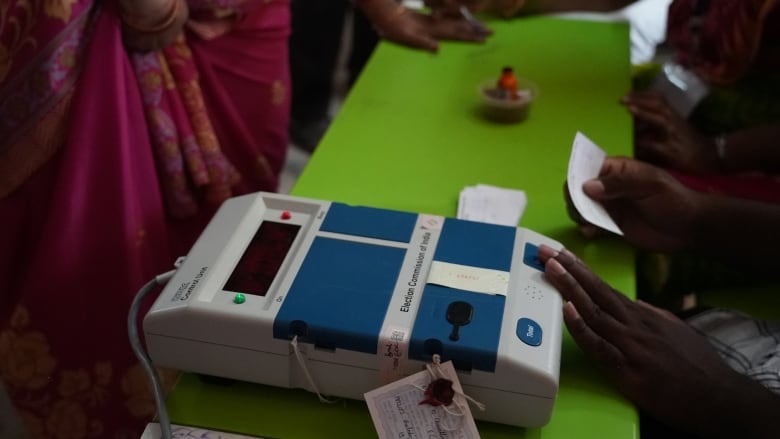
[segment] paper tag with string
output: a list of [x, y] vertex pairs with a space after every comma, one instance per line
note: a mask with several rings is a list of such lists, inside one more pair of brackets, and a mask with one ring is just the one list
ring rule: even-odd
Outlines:
[[469, 400], [483, 410], [483, 405], [464, 394], [451, 361], [440, 363], [436, 354], [433, 363], [427, 365], [425, 370], [368, 392], [364, 396], [380, 439], [402, 439], [425, 438], [458, 439], [476, 439], [480, 437], [469, 406]]

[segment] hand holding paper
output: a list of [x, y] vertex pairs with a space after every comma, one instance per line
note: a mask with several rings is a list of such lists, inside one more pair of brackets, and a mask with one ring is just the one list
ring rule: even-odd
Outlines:
[[597, 226], [617, 234], [623, 235], [622, 231], [601, 204], [587, 196], [583, 190], [583, 183], [599, 176], [606, 154], [605, 152], [579, 131], [575, 137], [569, 164], [567, 178], [567, 183], [572, 203], [582, 217], [589, 222]]
[[[626, 242], [645, 250], [669, 252], [690, 249], [702, 241], [711, 239], [706, 234], [702, 235], [702, 220], [708, 218], [708, 213], [718, 202], [716, 197], [688, 188], [663, 169], [635, 159], [623, 157], [608, 157], [584, 137], [578, 134], [572, 154], [568, 184], [571, 201], [569, 205], [572, 218], [579, 222], [587, 221], [598, 227], [621, 234]], [[587, 188], [588, 197], [584, 192], [583, 182], [593, 181]], [[597, 179], [591, 180], [587, 175], [592, 175]]]

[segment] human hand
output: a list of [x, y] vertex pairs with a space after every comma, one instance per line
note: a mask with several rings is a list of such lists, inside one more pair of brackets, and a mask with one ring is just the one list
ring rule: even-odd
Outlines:
[[621, 101], [635, 118], [636, 122], [635, 156], [641, 160], [695, 174], [712, 174], [719, 170], [720, 165], [714, 142], [699, 133], [685, 120], [675, 112], [660, 92], [654, 91], [643, 91], [627, 94]]
[[358, 3], [382, 37], [390, 41], [407, 46], [437, 52], [439, 40], [452, 40], [482, 42], [493, 32], [481, 24], [476, 26], [460, 14], [427, 14], [411, 10], [392, 0], [363, 0]]
[[[773, 437], [767, 426], [777, 430], [774, 411], [778, 405], [777, 397], [758, 384], [728, 367], [714, 350], [706, 338], [669, 312], [640, 301], [634, 302], [614, 290], [567, 250], [557, 251], [543, 244], [539, 250], [539, 256], [545, 264], [545, 278], [559, 291], [566, 302], [563, 309], [564, 321], [572, 337], [588, 357], [596, 363], [623, 394], [641, 409], [664, 424], [705, 437], [740, 437], [763, 437]], [[772, 410], [762, 410], [760, 405], [769, 405]]]
[[135, 50], [146, 51], [161, 49], [174, 41], [180, 34], [183, 27], [189, 16], [188, 3], [184, 0], [119, 0], [120, 14], [122, 21], [123, 41], [127, 47]]
[[[678, 251], [693, 247], [698, 241], [699, 223], [708, 219], [701, 217], [709, 198], [682, 185], [668, 173], [657, 167], [630, 158], [607, 157], [604, 162], [599, 177], [584, 183], [583, 188], [586, 195], [601, 203], [622, 231], [626, 240], [630, 243], [644, 249], [662, 251]], [[593, 237], [599, 229], [584, 220], [574, 207], [565, 184], [564, 189], [569, 216], [580, 225], [580, 231], [587, 237]]]

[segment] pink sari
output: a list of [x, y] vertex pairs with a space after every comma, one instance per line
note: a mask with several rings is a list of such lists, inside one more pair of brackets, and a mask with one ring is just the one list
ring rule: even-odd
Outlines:
[[[169, 270], [175, 257], [185, 253], [220, 202], [229, 196], [256, 190], [273, 190], [285, 156], [288, 106], [287, 39], [290, 6], [286, 0], [264, 3], [241, 16], [227, 31], [207, 41], [188, 31], [185, 37], [192, 57], [181, 43], [157, 53], [129, 56], [122, 43], [121, 26], [114, 3], [77, 0], [52, 14], [52, 4], [37, 0], [12, 0], [0, 6], [0, 171], [0, 277], [5, 283], [0, 295], [0, 375], [31, 437], [137, 437], [154, 412], [145, 377], [130, 351], [124, 326], [129, 304], [139, 287], [156, 274]], [[155, 78], [144, 61], [162, 55], [173, 61], [155, 71], [170, 81], [154, 96]], [[30, 19], [29, 26], [8, 25]]]

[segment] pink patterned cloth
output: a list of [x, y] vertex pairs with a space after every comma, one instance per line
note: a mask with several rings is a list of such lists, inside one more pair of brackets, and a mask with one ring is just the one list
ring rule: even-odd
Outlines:
[[[198, 18], [218, 7], [221, 17], [213, 27], [209, 21], [197, 21], [198, 34], [182, 35], [177, 41], [160, 52], [131, 55], [139, 79], [152, 139], [161, 168], [161, 181], [170, 214], [175, 217], [189, 217], [196, 214], [198, 204], [204, 200], [211, 205], [218, 205], [231, 195], [242, 179], [248, 179], [243, 190], [259, 187], [275, 189], [278, 184], [277, 178], [284, 160], [284, 148], [267, 148], [267, 145], [287, 145], [286, 128], [289, 116], [289, 74], [286, 63], [274, 62], [279, 59], [286, 59], [286, 39], [289, 33], [288, 3], [276, 1], [259, 8], [258, 3], [224, 0], [208, 2], [200, 0], [191, 3], [191, 14]], [[223, 148], [231, 149], [230, 155], [241, 169], [237, 170], [223, 152]], [[254, 116], [265, 123], [250, 121], [246, 115]]]
[[0, 197], [7, 195], [15, 189], [56, 153], [60, 143], [58, 139], [64, 134], [67, 123], [65, 115], [70, 105], [74, 83], [81, 68], [86, 47], [93, 31], [94, 16], [90, 1], [56, 2], [49, 4], [33, 0], [8, 0], [0, 3]]
[[[699, 74], [712, 83], [719, 85], [730, 85], [743, 77], [746, 72], [757, 63], [761, 64], [771, 62], [775, 70], [778, 66], [777, 52], [778, 34], [777, 24], [780, 20], [777, 0], [717, 0], [709, 1], [709, 5], [702, 17], [699, 30], [692, 30], [691, 25], [691, 18], [694, 14], [698, 0], [675, 0], [670, 4], [667, 27], [667, 39], [678, 50], [678, 61], [685, 65], [693, 65]], [[772, 61], [764, 58], [771, 57]]]
[[[236, 17], [230, 29], [207, 41], [188, 31], [177, 44], [156, 53], [130, 56], [123, 46], [120, 21], [114, 2], [11, 0], [0, 5], [0, 158], [11, 169], [23, 168], [14, 181], [0, 179], [12, 189], [0, 195], [0, 277], [5, 282], [0, 297], [0, 376], [32, 437], [94, 438], [137, 438], [154, 412], [146, 380], [127, 343], [125, 320], [130, 301], [140, 287], [153, 276], [170, 269], [175, 257], [186, 253], [219, 204], [227, 196], [258, 190], [275, 190], [287, 145], [288, 92], [287, 41], [289, 30], [289, 1], [263, 2]], [[28, 29], [30, 38], [23, 45], [8, 23], [12, 17], [28, 18], [26, 10], [36, 13]], [[38, 158], [39, 163], [31, 164], [24, 157]], [[166, 80], [156, 89], [155, 78]]]

